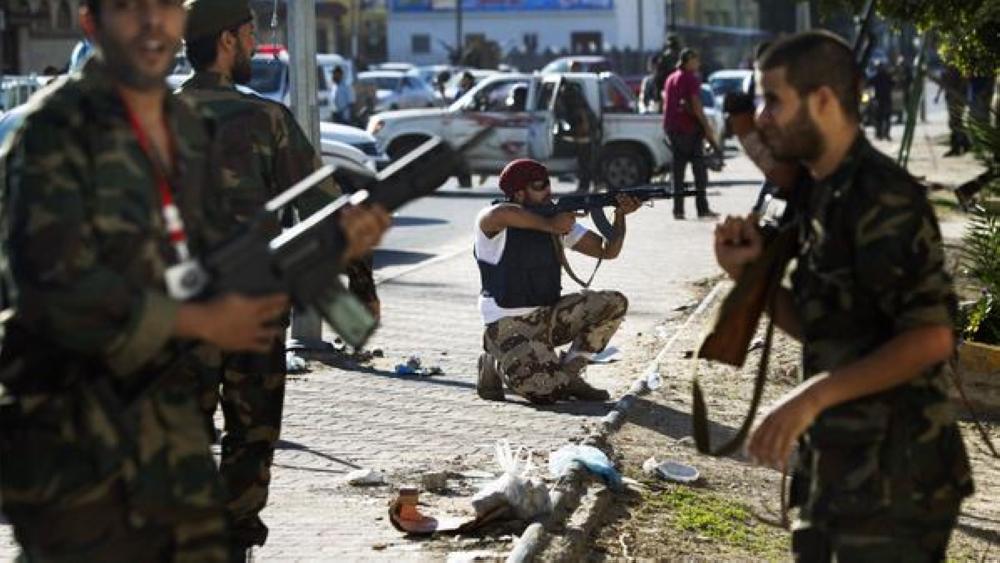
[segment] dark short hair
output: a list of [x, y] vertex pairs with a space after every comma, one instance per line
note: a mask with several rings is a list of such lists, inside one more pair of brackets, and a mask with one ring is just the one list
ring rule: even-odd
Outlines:
[[195, 40], [185, 42], [185, 49], [186, 55], [193, 69], [198, 72], [204, 71], [213, 64], [214, 64], [218, 55], [218, 39], [221, 37], [222, 33], [229, 32], [233, 34], [237, 34], [240, 26], [244, 25], [245, 21], [238, 26], [230, 29], [226, 29], [212, 35], [201, 37]]
[[769, 41], [763, 41], [756, 46], [754, 53], [754, 60], [759, 61], [763, 56], [772, 43]]
[[691, 60], [691, 59], [699, 57], [699, 53], [693, 48], [686, 48], [681, 51], [680, 55], [676, 64], [677, 68], [681, 68]]
[[89, 9], [92, 14], [97, 15], [100, 13], [100, 0], [82, 0], [81, 6]]
[[835, 94], [844, 112], [852, 118], [858, 119], [860, 115], [860, 96], [861, 74], [858, 69], [852, 49], [842, 38], [830, 32], [818, 30], [800, 33], [780, 40], [767, 49], [758, 63], [759, 68], [763, 71], [784, 67], [786, 71], [786, 79], [801, 97], [815, 91], [824, 86], [829, 87]]

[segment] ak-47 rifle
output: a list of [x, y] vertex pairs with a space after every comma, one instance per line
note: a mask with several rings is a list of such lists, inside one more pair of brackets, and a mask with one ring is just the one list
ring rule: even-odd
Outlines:
[[[541, 214], [552, 214], [566, 212], [580, 212], [587, 211], [599, 232], [605, 237], [610, 239], [613, 234], [613, 228], [605, 213], [603, 208], [617, 206], [617, 196], [626, 196], [634, 198], [641, 202], [646, 202], [652, 200], [673, 198], [674, 194], [670, 184], [664, 183], [653, 183], [592, 193], [563, 195], [553, 204], [535, 208]], [[697, 195], [695, 190], [685, 190], [682, 195]]]
[[[718, 361], [740, 368], [745, 362], [751, 341], [764, 310], [768, 309], [770, 320], [766, 329], [761, 359], [757, 372], [750, 407], [736, 435], [714, 450], [710, 445], [707, 410], [702, 390], [696, 379], [693, 386], [692, 425], [696, 447], [700, 453], [716, 456], [728, 455], [740, 447], [748, 434], [761, 399], [767, 373], [770, 349], [773, 336], [774, 300], [789, 262], [797, 248], [796, 224], [786, 210], [785, 217], [764, 231], [765, 245], [762, 256], [745, 267], [735, 285], [723, 301], [712, 329], [703, 341], [696, 357]], [[786, 200], [794, 196], [793, 191], [803, 172], [802, 166], [791, 162], [776, 160], [763, 143], [753, 124], [753, 101], [746, 93], [726, 97], [725, 106], [730, 124], [744, 146], [748, 155], [762, 170], [767, 178], [779, 188], [778, 196]], [[876, 0], [868, 0], [853, 47], [858, 69], [864, 68], [873, 46], [870, 30]]]

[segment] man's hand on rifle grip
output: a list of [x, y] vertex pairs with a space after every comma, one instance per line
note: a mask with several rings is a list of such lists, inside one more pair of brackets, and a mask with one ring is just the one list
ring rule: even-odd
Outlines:
[[726, 273], [733, 279], [738, 279], [746, 265], [759, 258], [763, 250], [763, 239], [752, 217], [728, 216], [716, 226], [714, 247], [717, 261]]
[[377, 246], [384, 234], [391, 224], [391, 216], [379, 205], [371, 206], [351, 206], [344, 209], [340, 215], [339, 223], [347, 243], [343, 259], [345, 264], [366, 255]]
[[283, 338], [285, 328], [276, 322], [288, 311], [289, 301], [287, 296], [280, 294], [257, 297], [248, 297], [236, 294], [227, 294], [203, 303], [185, 303], [181, 305], [175, 324], [175, 334], [180, 337], [200, 340], [216, 346], [224, 351], [241, 352], [266, 352], [278, 338]]
[[615, 215], [623, 217], [628, 214], [635, 212], [643, 203], [635, 197], [623, 195], [617, 195], [616, 200], [617, 204], [615, 210]]

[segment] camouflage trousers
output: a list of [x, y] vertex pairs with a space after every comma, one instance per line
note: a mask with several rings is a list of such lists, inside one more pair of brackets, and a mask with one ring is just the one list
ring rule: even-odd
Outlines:
[[217, 405], [221, 403], [224, 421], [219, 469], [225, 490], [227, 515], [230, 520], [233, 543], [237, 548], [264, 544], [269, 530], [259, 516], [267, 501], [274, 450], [279, 437], [286, 379], [285, 345], [279, 340], [267, 354], [223, 354], [220, 369], [213, 372], [218, 378], [207, 382], [201, 397], [201, 404], [211, 431], [215, 432], [213, 418]]
[[[122, 427], [115, 425], [90, 401], [73, 394], [22, 397], [18, 403], [0, 408], [0, 495], [3, 513], [12, 524], [14, 535], [22, 550], [20, 560], [29, 562], [152, 561], [225, 561], [229, 558], [227, 522], [223, 512], [221, 489], [199, 412], [188, 387], [181, 389], [163, 389], [154, 400], [144, 399], [127, 413], [121, 413]], [[135, 433], [126, 438], [116, 432], [122, 428]]]
[[796, 561], [807, 562], [843, 561], [848, 562], [944, 562], [951, 533], [956, 524], [960, 508], [960, 501], [946, 501], [933, 506], [918, 507], [912, 504], [906, 508], [897, 507], [877, 516], [855, 519], [847, 525], [816, 525], [806, 522], [796, 522], [792, 535], [792, 552]]
[[540, 307], [528, 315], [503, 318], [486, 326], [484, 337], [484, 349], [498, 361], [500, 374], [507, 386], [516, 393], [530, 400], [548, 401], [558, 397], [586, 363], [574, 362], [571, 367], [556, 354], [555, 347], [571, 343], [566, 359], [571, 360], [575, 357], [586, 357], [604, 349], [620, 325], [627, 311], [628, 301], [624, 295], [615, 291], [585, 291], [562, 296], [555, 305]]

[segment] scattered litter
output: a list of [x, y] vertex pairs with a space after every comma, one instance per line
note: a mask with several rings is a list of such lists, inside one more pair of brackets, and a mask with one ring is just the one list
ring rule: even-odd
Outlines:
[[405, 364], [397, 364], [395, 367], [395, 373], [398, 375], [416, 375], [426, 377], [443, 374], [443, 370], [438, 366], [423, 367], [420, 356], [413, 355], [409, 357]]
[[684, 312], [697, 307], [698, 303], [696, 300], [691, 302], [687, 303], [674, 308], [673, 310], [679, 312]]
[[621, 351], [616, 347], [612, 346], [608, 346], [602, 351], [596, 354], [590, 359], [590, 363], [606, 364], [615, 362], [621, 360], [623, 355]]
[[421, 484], [423, 488], [429, 491], [439, 491], [447, 488], [447, 473], [443, 472], [425, 473], [421, 478]]
[[437, 532], [457, 532], [466, 527], [474, 524], [475, 520], [467, 518], [451, 517], [434, 518], [421, 513], [417, 507], [419, 491], [414, 487], [401, 487], [397, 496], [390, 505], [389, 512], [390, 521], [394, 528], [402, 532], [419, 535], [428, 535]]
[[695, 467], [672, 461], [667, 461], [658, 465], [656, 468], [657, 473], [662, 477], [666, 479], [684, 483], [690, 483], [695, 481], [699, 478], [700, 474]]
[[382, 472], [370, 469], [360, 469], [348, 473], [346, 477], [348, 484], [356, 486], [373, 486], [386, 484], [385, 476]]
[[294, 351], [286, 351], [286, 369], [287, 373], [292, 374], [303, 373], [308, 371], [307, 362]]
[[592, 446], [580, 445], [566, 445], [550, 455], [549, 466], [551, 474], [558, 478], [563, 477], [571, 466], [572, 462], [578, 462], [591, 472], [601, 477], [609, 488], [614, 491], [619, 492], [623, 490], [621, 476], [613, 466], [604, 452]]
[[661, 387], [663, 383], [662, 378], [659, 372], [654, 370], [648, 373], [646, 377], [646, 383], [647, 387], [651, 390], [655, 390]]
[[683, 353], [683, 358], [686, 359], [690, 359], [694, 357], [694, 351], [692, 350], [685, 350]]
[[645, 474], [679, 482], [688, 483], [696, 481], [699, 477], [699, 471], [695, 468], [691, 466], [672, 461], [659, 462], [655, 457], [650, 457], [643, 462], [642, 469]]
[[511, 511], [517, 519], [528, 520], [551, 510], [551, 502], [548, 490], [544, 483], [534, 478], [527, 478], [526, 474], [533, 468], [530, 451], [525, 451], [523, 447], [513, 450], [507, 441], [498, 441], [495, 447], [497, 463], [504, 472], [500, 477], [486, 484], [471, 500], [478, 518], [483, 518], [503, 512]]
[[677, 440], [677, 445], [690, 446], [694, 445], [694, 438], [691, 436], [686, 436]]
[[388, 545], [389, 544], [383, 543], [378, 543], [371, 546], [371, 549], [377, 551], [381, 551], [387, 549]]
[[764, 339], [756, 339], [749, 347], [747, 352], [752, 352], [763, 348], [764, 344]]
[[650, 489], [646, 485], [634, 479], [627, 477], [623, 477], [622, 481], [626, 488], [635, 491], [640, 492], [647, 491]]
[[657, 467], [660, 463], [654, 457], [650, 457], [643, 462], [642, 467], [643, 472], [648, 475], [653, 476], [657, 473]]
[[384, 356], [384, 352], [381, 348], [377, 348], [371, 351], [372, 355], [372, 356], [376, 358], [383, 358]]

